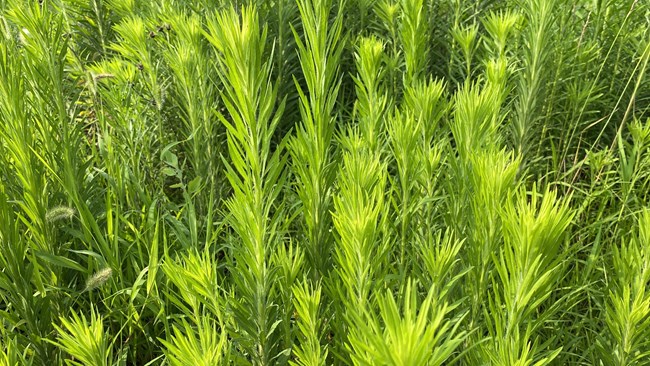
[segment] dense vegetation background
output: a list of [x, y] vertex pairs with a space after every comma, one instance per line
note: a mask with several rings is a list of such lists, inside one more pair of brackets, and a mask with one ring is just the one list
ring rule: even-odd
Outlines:
[[266, 1], [0, 0], [0, 365], [215, 365], [220, 364], [287, 365], [650, 365], [650, 75], [650, 2], [634, 0], [270, 0]]

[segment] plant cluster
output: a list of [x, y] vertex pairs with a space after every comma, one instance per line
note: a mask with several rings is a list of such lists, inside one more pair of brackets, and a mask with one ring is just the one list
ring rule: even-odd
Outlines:
[[339, 365], [650, 365], [650, 2], [634, 0], [256, 0], [252, 1], [0, 0], [0, 366], [29, 365]]

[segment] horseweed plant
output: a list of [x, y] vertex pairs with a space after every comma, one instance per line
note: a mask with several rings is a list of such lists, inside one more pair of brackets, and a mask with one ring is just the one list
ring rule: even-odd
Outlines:
[[140, 1], [0, 0], [0, 365], [467, 365], [650, 365], [650, 122], [650, 5], [649, 1], [463, 0], [418, 0]]

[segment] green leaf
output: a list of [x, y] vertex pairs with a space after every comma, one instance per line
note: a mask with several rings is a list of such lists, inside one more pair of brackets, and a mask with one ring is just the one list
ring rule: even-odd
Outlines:
[[47, 262], [56, 266], [72, 269], [83, 273], [87, 272], [86, 268], [85, 268], [73, 260], [62, 256], [58, 256], [47, 253], [40, 251], [35, 251], [36, 256], [41, 259]]

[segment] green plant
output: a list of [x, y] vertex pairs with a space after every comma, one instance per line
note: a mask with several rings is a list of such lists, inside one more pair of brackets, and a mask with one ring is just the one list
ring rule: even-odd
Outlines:
[[113, 364], [113, 355], [111, 341], [108, 335], [104, 333], [103, 320], [96, 310], [92, 309], [88, 320], [84, 314], [79, 315], [72, 313], [72, 319], [61, 319], [61, 326], [54, 325], [59, 335], [55, 344], [74, 358], [66, 362], [70, 365], [89, 365], [107, 366]]
[[0, 0], [0, 365], [46, 364], [103, 365], [412, 365], [649, 365], [647, 272], [650, 183], [650, 26], [648, 1], [462, 0], [286, 0], [268, 1]]

